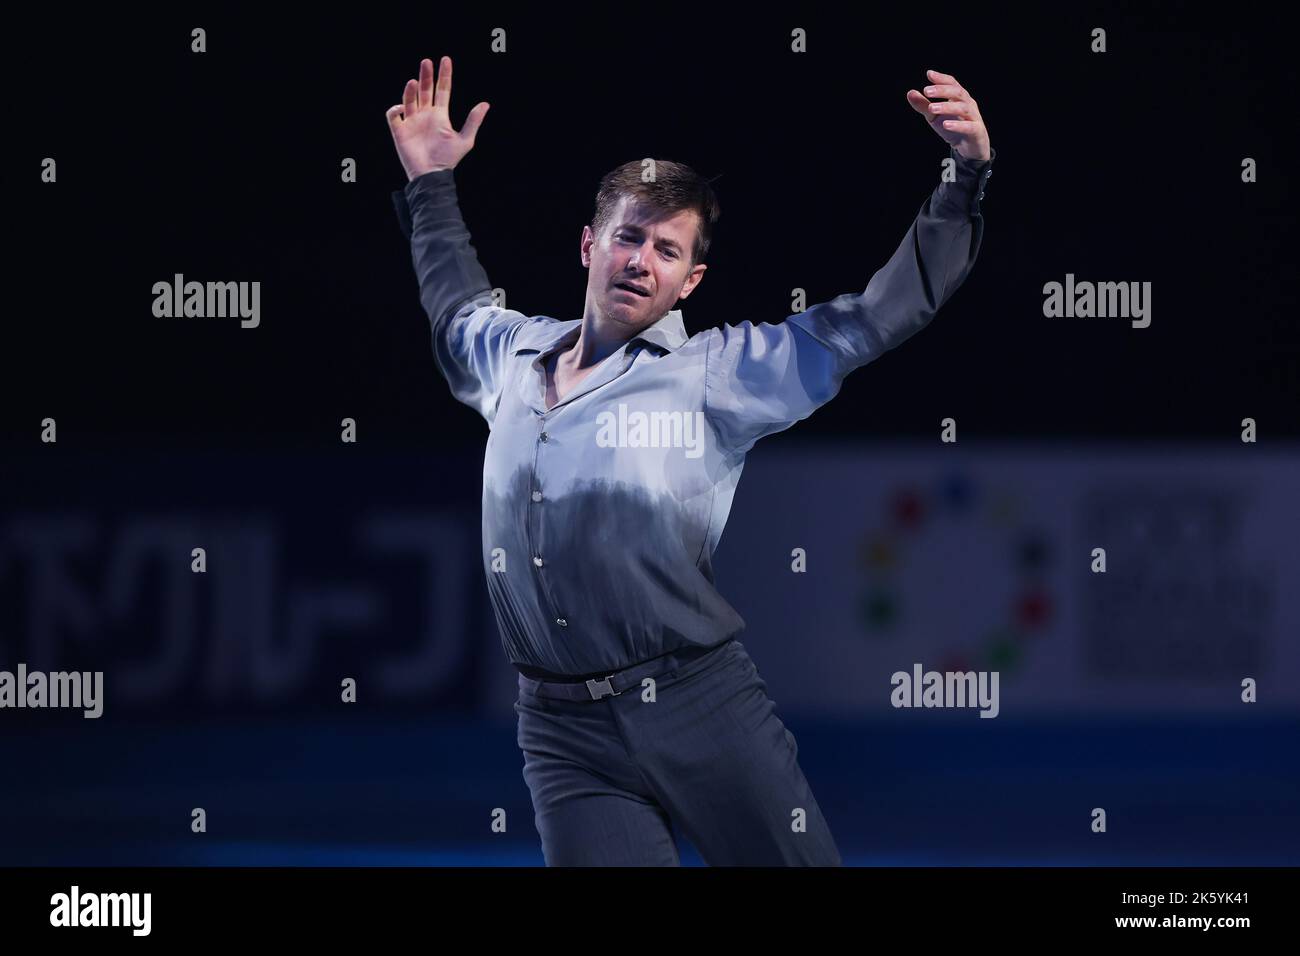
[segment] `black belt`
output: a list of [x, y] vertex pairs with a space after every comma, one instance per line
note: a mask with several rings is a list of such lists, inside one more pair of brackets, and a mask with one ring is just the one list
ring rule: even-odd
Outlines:
[[654, 678], [711, 654], [725, 647], [734, 638], [729, 638], [712, 646], [689, 645], [637, 664], [610, 673], [586, 675], [558, 675], [525, 665], [515, 664], [520, 673], [520, 684], [538, 696], [577, 700], [598, 700], [606, 696], [617, 695], [640, 684], [646, 677]]

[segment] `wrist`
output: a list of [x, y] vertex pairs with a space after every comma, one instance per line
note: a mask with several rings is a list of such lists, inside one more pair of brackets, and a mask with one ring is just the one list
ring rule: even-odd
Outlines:
[[408, 181], [412, 181], [417, 178], [428, 173], [451, 170], [455, 166], [443, 164], [432, 164], [408, 170]]

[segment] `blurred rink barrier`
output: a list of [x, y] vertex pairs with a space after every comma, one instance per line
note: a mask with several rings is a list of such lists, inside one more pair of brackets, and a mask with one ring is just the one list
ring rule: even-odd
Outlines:
[[[1254, 680], [1258, 707], [1295, 716], [1300, 706], [1300, 455], [1203, 446], [1084, 446], [950, 452], [829, 448], [756, 460], [744, 479], [721, 548], [722, 585], [751, 625], [746, 646], [780, 685], [785, 706], [849, 716], [889, 710], [890, 674], [923, 665], [926, 670], [999, 672], [1002, 719], [1043, 715], [1243, 715], [1243, 680]], [[805, 548], [806, 572], [792, 572], [794, 548]]]
[[[748, 622], [742, 639], [783, 712], [853, 720], [891, 715], [891, 675], [914, 670], [998, 672], [1001, 721], [1047, 715], [1242, 715], [1243, 680], [1254, 681], [1260, 710], [1300, 713], [1300, 451], [1265, 452], [1252, 446], [985, 446], [966, 451], [899, 444], [831, 444], [782, 439], [752, 452], [713, 566], [719, 588]], [[80, 454], [60, 448], [9, 457], [0, 480], [0, 671], [103, 671], [105, 716], [175, 717], [338, 713], [345, 679], [355, 680], [357, 703], [369, 712], [452, 711], [511, 721], [516, 683], [500, 648], [480, 557], [479, 455], [468, 449], [455, 458], [392, 454]], [[31, 709], [0, 711], [0, 722], [55, 719]]]

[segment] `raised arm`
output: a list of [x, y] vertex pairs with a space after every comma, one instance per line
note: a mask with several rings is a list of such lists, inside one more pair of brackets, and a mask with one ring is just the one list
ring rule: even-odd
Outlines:
[[386, 113], [397, 151], [408, 178], [406, 187], [391, 193], [402, 231], [410, 241], [421, 302], [430, 322], [434, 358], [456, 399], [473, 407], [491, 424], [502, 385], [503, 370], [513, 330], [528, 317], [493, 305], [492, 286], [478, 259], [459, 209], [453, 170], [471, 149], [488, 103], [479, 103], [471, 112], [459, 134], [450, 126], [449, 113], [452, 68], [450, 57], [443, 57], [435, 88], [432, 60], [421, 60], [419, 81], [407, 81], [403, 103], [391, 107]]
[[955, 180], [941, 181], [926, 200], [889, 261], [873, 275], [864, 291], [840, 296], [788, 317], [784, 322], [754, 324], [748, 321], [711, 330], [706, 367], [706, 412], [726, 449], [744, 452], [760, 438], [785, 429], [808, 416], [838, 393], [845, 375], [900, 344], [926, 326], [967, 277], [977, 257], [984, 232], [980, 205], [995, 155], [972, 98], [947, 75], [929, 71], [938, 85], [925, 89], [929, 96], [954, 96], [937, 111], [913, 89], [907, 98], [949, 145]]

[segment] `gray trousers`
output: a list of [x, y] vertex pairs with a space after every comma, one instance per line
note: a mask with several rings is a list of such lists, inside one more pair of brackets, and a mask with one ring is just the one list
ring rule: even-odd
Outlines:
[[[673, 823], [709, 865], [843, 865], [833, 838], [798, 763], [796, 740], [778, 718], [763, 681], [742, 644], [733, 638], [697, 657], [668, 656], [617, 673], [608, 683], [569, 684], [519, 677], [517, 736], [547, 866], [679, 866]], [[653, 678], [654, 702], [642, 681]]]

